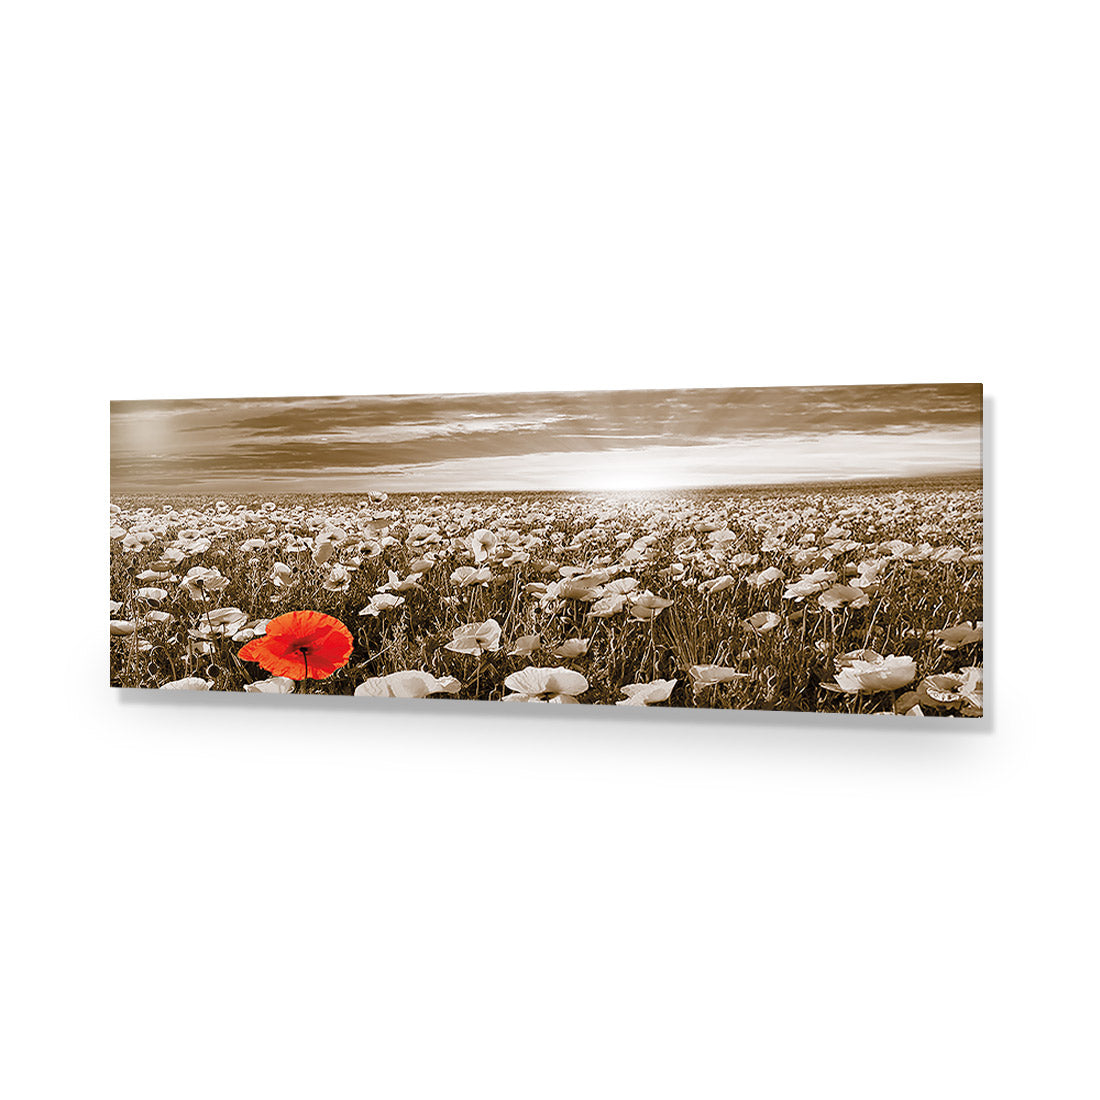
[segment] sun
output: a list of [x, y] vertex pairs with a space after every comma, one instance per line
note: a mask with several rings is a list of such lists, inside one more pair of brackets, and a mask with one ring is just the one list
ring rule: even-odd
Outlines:
[[682, 478], [677, 479], [677, 471], [664, 464], [644, 459], [635, 452], [623, 453], [596, 453], [591, 456], [591, 463], [582, 487], [588, 491], [601, 492], [641, 492], [667, 489], [682, 483]]
[[616, 471], [603, 476], [601, 472], [594, 472], [592, 488], [610, 492], [631, 492], [651, 490], [664, 487], [660, 484], [655, 484], [654, 479], [649, 473], [642, 471]]

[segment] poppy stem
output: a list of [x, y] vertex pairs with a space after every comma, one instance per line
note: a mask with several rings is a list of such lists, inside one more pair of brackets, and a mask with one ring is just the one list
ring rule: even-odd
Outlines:
[[862, 648], [866, 649], [868, 647], [871, 635], [878, 612], [881, 605], [881, 601], [876, 601], [875, 607], [869, 621]]

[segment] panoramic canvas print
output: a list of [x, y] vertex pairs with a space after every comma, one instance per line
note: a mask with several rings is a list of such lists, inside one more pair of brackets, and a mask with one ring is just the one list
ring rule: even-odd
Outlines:
[[983, 714], [983, 566], [982, 387], [978, 384], [897, 385], [118, 401], [111, 404], [110, 684], [123, 688], [759, 710], [972, 719]]

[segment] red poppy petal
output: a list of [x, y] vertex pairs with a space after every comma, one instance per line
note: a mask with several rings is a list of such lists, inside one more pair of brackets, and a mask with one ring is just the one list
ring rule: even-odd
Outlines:
[[316, 623], [303, 641], [309, 646], [311, 652], [329, 654], [337, 658], [350, 653], [353, 646], [351, 634], [340, 620], [325, 617], [327, 621]]
[[[274, 675], [284, 676], [296, 680], [300, 680], [306, 677], [307, 670], [305, 662], [301, 654], [290, 655], [285, 657], [269, 654], [260, 662], [262, 667]], [[311, 663], [308, 669], [309, 677], [313, 678], [314, 670]]]
[[244, 660], [253, 661], [259, 661], [261, 653], [265, 652], [266, 648], [265, 644], [265, 638], [261, 637], [252, 640], [247, 643], [239, 650], [237, 656]]
[[300, 637], [304, 632], [299, 619], [301, 612], [289, 612], [268, 621], [266, 632], [267, 637]]
[[309, 668], [309, 678], [320, 680], [326, 678], [336, 671], [338, 667], [342, 667], [342, 663], [338, 664], [324, 663], [316, 663], [311, 657]]
[[322, 631], [318, 631], [311, 642], [311, 649], [331, 656], [337, 659], [347, 656], [353, 648], [353, 643], [350, 633], [340, 624], [340, 629], [328, 628]]

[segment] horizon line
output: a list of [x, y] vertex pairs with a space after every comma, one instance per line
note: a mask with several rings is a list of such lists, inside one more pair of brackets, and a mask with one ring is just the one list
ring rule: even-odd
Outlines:
[[731, 490], [760, 490], [784, 488], [872, 485], [882, 483], [935, 482], [963, 478], [984, 483], [984, 467], [974, 467], [926, 474], [890, 474], [849, 477], [828, 477], [816, 479], [716, 484], [685, 484], [676, 486], [616, 488], [612, 487], [564, 487], [522, 488], [496, 487], [380, 489], [365, 486], [359, 489], [213, 488], [198, 487], [190, 490], [176, 487], [159, 492], [154, 489], [117, 489], [112, 485], [110, 495], [147, 496], [246, 495], [289, 496], [313, 495], [338, 496], [361, 496], [381, 491], [388, 496], [459, 496], [470, 493], [491, 494], [506, 496], [552, 493], [590, 495], [609, 495], [668, 494], [680, 492], [719, 492]]

